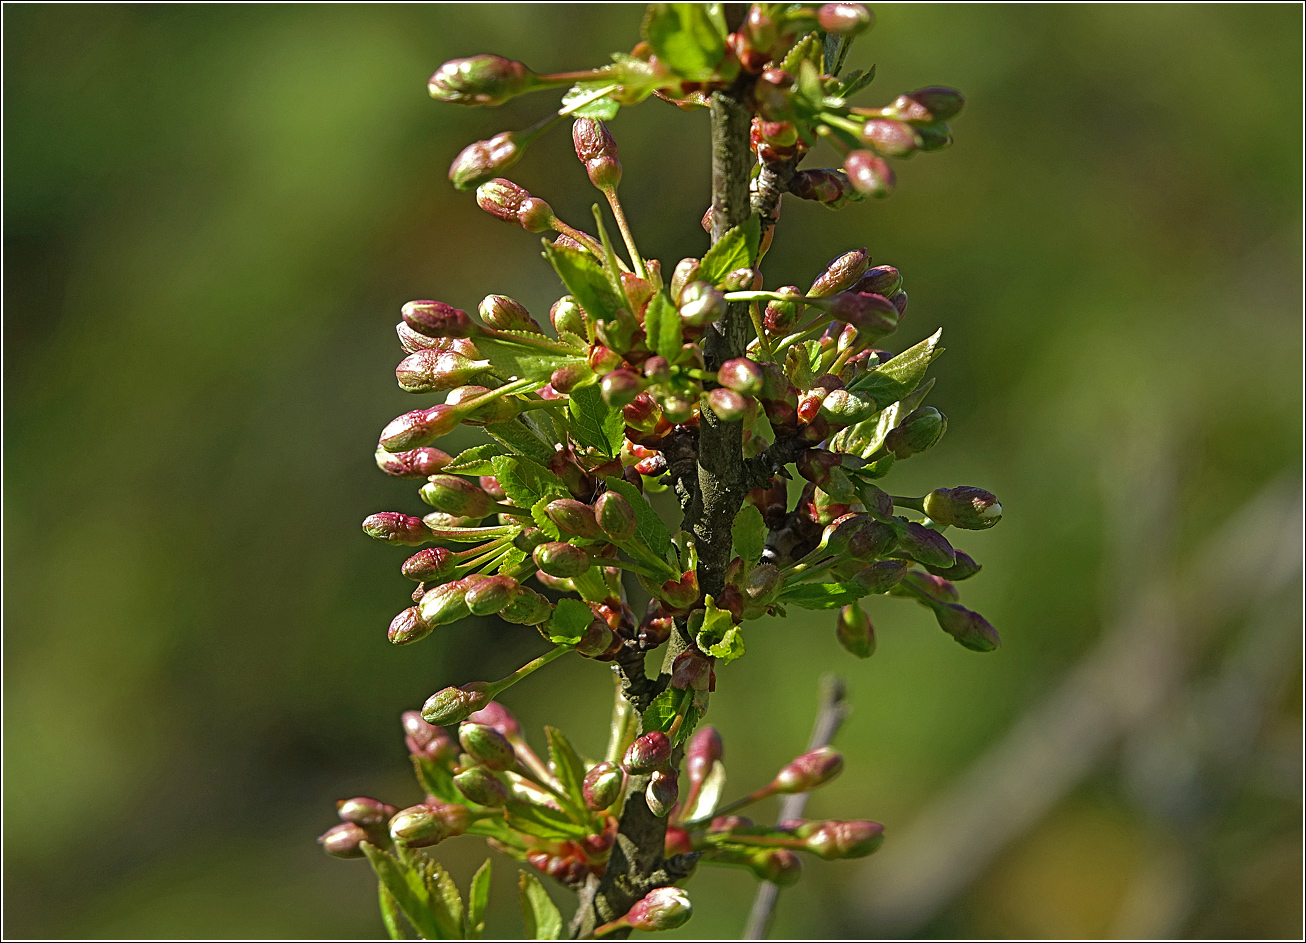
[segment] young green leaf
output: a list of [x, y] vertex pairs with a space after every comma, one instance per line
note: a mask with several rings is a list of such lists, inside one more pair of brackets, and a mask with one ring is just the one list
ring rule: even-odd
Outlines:
[[907, 415], [918, 407], [935, 383], [935, 379], [931, 377], [906, 397], [865, 420], [842, 430], [831, 440], [831, 447], [835, 451], [856, 455], [867, 459], [880, 449], [887, 435], [897, 424], [900, 418]]
[[716, 608], [712, 596], [707, 596], [703, 621], [696, 635], [696, 643], [701, 650], [722, 660], [722, 664], [728, 664], [744, 654], [744, 641], [738, 626], [734, 625], [730, 612]]
[[474, 874], [469, 888], [467, 908], [465, 919], [465, 936], [469, 939], [480, 939], [484, 933], [492, 869], [491, 862], [489, 858]]
[[578, 823], [566, 814], [557, 809], [515, 801], [510, 801], [507, 806], [505, 820], [511, 829], [520, 833], [550, 840], [581, 840], [587, 835], [587, 826]]
[[[588, 118], [609, 121], [616, 117], [620, 106], [609, 95], [603, 95], [572, 111], [571, 115], [575, 118]], [[563, 96], [562, 103], [564, 109], [580, 99], [589, 98], [601, 89], [610, 87], [613, 82], [600, 79], [581, 82], [571, 87]]]
[[544, 940], [560, 940], [563, 925], [560, 912], [538, 880], [531, 874], [522, 871], [520, 879], [520, 895], [525, 931], [527, 939]]
[[652, 3], [649, 7], [642, 26], [642, 33], [661, 62], [686, 80], [700, 82], [709, 81], [725, 55], [724, 36], [703, 3]]
[[462, 937], [462, 903], [456, 888], [443, 868], [434, 861], [400, 849], [398, 858], [364, 841], [362, 847], [380, 881], [393, 897], [399, 909], [424, 939], [458, 939]]
[[782, 592], [780, 599], [783, 603], [809, 609], [817, 610], [839, 608], [867, 595], [868, 591], [854, 583], [820, 583], [818, 584], [804, 584]]
[[692, 698], [693, 691], [667, 686], [652, 702], [643, 715], [642, 724], [645, 733], [656, 731], [668, 732], [676, 717], [681, 711], [683, 705]]
[[761, 513], [754, 504], [745, 504], [733, 523], [732, 534], [734, 552], [747, 564], [755, 564], [759, 561], [765, 545], [767, 530]]
[[572, 391], [569, 397], [568, 410], [571, 420], [571, 431], [574, 438], [579, 444], [595, 448], [609, 457], [614, 457], [619, 453], [624, 436], [625, 426], [621, 410], [606, 403], [597, 387], [587, 386]]
[[578, 809], [585, 809], [584, 798], [581, 788], [586, 772], [584, 764], [566, 737], [554, 727], [546, 726], [545, 731], [549, 746], [550, 757], [555, 774], [563, 788], [563, 792], [572, 799]]
[[519, 508], [530, 508], [545, 495], [563, 498], [571, 496], [561, 479], [541, 465], [528, 459], [510, 455], [498, 455], [492, 460], [495, 476], [506, 494]]
[[401, 919], [398, 904], [393, 895], [387, 888], [384, 882], [378, 879], [378, 889], [379, 905], [384, 926], [390, 939], [395, 940], [403, 940], [408, 938]]
[[930, 364], [944, 349], [937, 346], [942, 334], [940, 329], [935, 334], [868, 372], [850, 385], [849, 389], [870, 395], [878, 404], [889, 404], [902, 399], [920, 385]]
[[417, 755], [411, 755], [411, 759], [418, 783], [427, 794], [446, 802], [461, 802], [462, 798], [453, 783], [452, 774], [447, 767]]
[[666, 526], [643, 495], [632, 485], [621, 478], [615, 476], [604, 479], [608, 488], [621, 494], [631, 506], [635, 513], [636, 521], [636, 530], [635, 539], [648, 549], [660, 561], [666, 561], [671, 548], [671, 538]]
[[458, 454], [448, 465], [441, 469], [441, 473], [450, 474], [473, 475], [494, 475], [494, 470], [490, 460], [495, 456], [503, 454], [502, 446], [491, 444], [485, 444], [469, 448]]
[[554, 453], [554, 448], [523, 423], [520, 417], [507, 422], [488, 424], [484, 427], [487, 434], [494, 439], [510, 453], [522, 456], [542, 464], [548, 463]]
[[714, 285], [719, 285], [730, 272], [740, 268], [751, 267], [756, 259], [760, 241], [760, 219], [755, 213], [749, 219], [725, 233], [708, 251], [703, 257], [698, 278]]
[[663, 292], [658, 292], [650, 300], [645, 312], [645, 327], [648, 346], [671, 363], [676, 363], [682, 353], [683, 338], [681, 321], [677, 310], [671, 303]]
[[[546, 383], [554, 371], [567, 365], [586, 365], [586, 359], [567, 345], [546, 339], [535, 333], [503, 331], [502, 337], [488, 336], [478, 336], [475, 340], [476, 348], [483, 358], [490, 362], [495, 372], [505, 377], [515, 379], [531, 379]], [[523, 337], [523, 343], [513, 343], [511, 337]]]
[[596, 616], [587, 604], [576, 599], [564, 598], [558, 601], [553, 614], [547, 624], [548, 639], [555, 644], [576, 644], [583, 636], [586, 629]]
[[568, 291], [591, 317], [603, 322], [614, 318], [621, 308], [621, 304], [600, 264], [587, 252], [564, 246], [557, 246], [545, 241], [544, 255], [558, 274]]

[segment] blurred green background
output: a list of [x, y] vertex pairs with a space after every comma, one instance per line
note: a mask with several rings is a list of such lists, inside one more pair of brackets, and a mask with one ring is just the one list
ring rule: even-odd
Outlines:
[[[368, 541], [357, 525], [370, 511], [421, 509], [413, 485], [384, 478], [371, 459], [379, 427], [416, 402], [393, 384], [398, 306], [428, 296], [471, 309], [486, 292], [511, 294], [541, 316], [560, 291], [532, 236], [504, 227], [446, 184], [447, 163], [469, 141], [530, 123], [549, 106], [537, 95], [489, 113], [432, 103], [423, 83], [443, 59], [494, 50], [545, 71], [584, 67], [636, 42], [640, 5], [543, 6], [7, 6], [4, 11], [4, 826], [5, 931], [9, 936], [364, 937], [382, 933], [367, 865], [326, 858], [312, 839], [334, 821], [332, 799], [358, 794], [415, 802], [397, 717], [444, 684], [498, 677], [541, 649], [532, 629], [475, 621], [402, 651], [383, 634], [412, 587], [397, 573], [404, 552]], [[836, 213], [789, 201], [768, 264], [768, 284], [808, 283], [829, 257], [857, 245], [904, 270], [912, 306], [895, 341], [905, 345], [945, 328], [935, 402], [951, 419], [944, 444], [887, 479], [898, 494], [966, 483], [997, 491], [1007, 512], [1000, 528], [959, 540], [986, 568], [963, 592], [1002, 632], [1004, 647], [988, 657], [964, 651], [903, 600], [875, 600], [879, 652], [858, 663], [839, 650], [828, 612], [751, 624], [747, 658], [721, 673], [710, 718], [724, 733], [733, 793], [758, 786], [806, 743], [822, 672], [847, 678], [854, 712], [839, 738], [848, 768], [809, 805], [812, 816], [872, 817], [888, 825], [885, 848], [868, 862], [811, 864], [797, 890], [780, 895], [777, 936], [1296, 936], [1301, 933], [1300, 558], [1294, 511], [1301, 459], [1301, 15], [1297, 5], [969, 6], [877, 6], [878, 27], [855, 45], [851, 67], [879, 66], [869, 105], [926, 84], [954, 84], [969, 96], [950, 151], [901, 164], [896, 195]], [[708, 118], [652, 101], [617, 117], [626, 206], [645, 251], [670, 266], [705, 249]], [[567, 658], [504, 696], [530, 730], [556, 723], [598, 753], [611, 689], [599, 664]], [[536, 145], [511, 175], [576, 223], [595, 199], [561, 129]], [[738, 936], [755, 887], [748, 874], [702, 868], [690, 886], [697, 914], [680, 936]], [[519, 935], [513, 864], [499, 856], [491, 934]], [[478, 840], [454, 839], [438, 852], [462, 883], [483, 855]], [[1076, 681], [1091, 672], [1104, 686], [1075, 713]]]

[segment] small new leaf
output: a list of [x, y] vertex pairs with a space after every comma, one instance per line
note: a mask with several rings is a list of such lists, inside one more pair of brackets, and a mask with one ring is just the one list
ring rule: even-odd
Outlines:
[[544, 244], [544, 255], [558, 274], [568, 291], [591, 317], [604, 321], [614, 318], [620, 309], [621, 304], [601, 266], [588, 252], [564, 246], [555, 246], [546, 240]]
[[767, 531], [762, 515], [755, 505], [745, 504], [733, 523], [732, 534], [734, 552], [747, 564], [756, 564], [760, 559], [765, 543]]
[[636, 530], [635, 539], [648, 548], [659, 561], [666, 561], [671, 548], [671, 538], [666, 526], [643, 495], [632, 485], [621, 478], [610, 477], [605, 479], [607, 487], [618, 492], [625, 498], [635, 512], [636, 522]]
[[520, 417], [509, 422], [486, 424], [485, 429], [486, 433], [511, 453], [522, 456], [539, 463], [547, 463], [554, 454], [554, 449], [523, 423]]
[[701, 82], [711, 80], [725, 53], [724, 37], [708, 12], [706, 4], [692, 3], [652, 3], [642, 24], [642, 33], [661, 62], [686, 80]]
[[449, 474], [474, 475], [478, 476], [495, 474], [491, 460], [494, 456], [503, 454], [501, 446], [490, 444], [484, 444], [467, 449], [457, 455], [448, 465], [441, 469], [441, 473]]
[[780, 598], [783, 603], [809, 609], [818, 610], [842, 607], [868, 594], [866, 590], [853, 583], [821, 583], [801, 585], [782, 593]]
[[510, 455], [498, 455], [492, 461], [495, 476], [506, 494], [519, 508], [530, 508], [547, 494], [562, 498], [571, 496], [561, 479], [541, 465], [529, 459]]
[[567, 407], [571, 418], [571, 434], [579, 444], [594, 448], [610, 457], [616, 456], [620, 450], [624, 435], [624, 423], [622, 412], [604, 401], [600, 391], [596, 386], [588, 386], [571, 391]]
[[578, 809], [585, 809], [582, 785], [586, 772], [584, 764], [575, 750], [562, 732], [551, 726], [546, 726], [545, 731], [549, 746], [550, 757], [555, 774], [563, 788], [563, 792], [570, 798]]
[[491, 861], [487, 859], [483, 865], [475, 872], [470, 884], [465, 922], [465, 936], [469, 939], [479, 939], [484, 935], [485, 922], [492, 871]]
[[522, 871], [520, 879], [520, 894], [525, 932], [528, 939], [541, 940], [559, 940], [562, 932], [562, 916], [539, 881], [531, 874]]
[[706, 596], [705, 601], [706, 606], [702, 624], [696, 635], [696, 643], [702, 651], [720, 659], [724, 666], [744, 654], [744, 640], [738, 626], [734, 625], [730, 612], [716, 608], [712, 596]]
[[719, 285], [730, 272], [740, 268], [751, 267], [756, 259], [760, 241], [760, 218], [754, 213], [749, 219], [726, 232], [708, 251], [703, 257], [698, 278], [713, 285]]
[[[605, 95], [593, 100], [569, 113], [576, 118], [589, 118], [610, 121], [617, 115], [620, 106], [609, 95]], [[604, 80], [592, 80], [579, 83], [568, 90], [563, 97], [562, 104], [564, 109], [577, 101], [588, 98], [601, 89], [609, 87], [614, 83]]]
[[547, 624], [548, 638], [552, 643], [562, 645], [574, 645], [580, 641], [586, 629], [595, 617], [589, 606], [577, 599], [565, 598], [558, 601], [552, 616]]
[[669, 362], [675, 364], [681, 355], [683, 341], [681, 320], [677, 311], [663, 292], [659, 291], [650, 300], [645, 312], [645, 328], [649, 347]]
[[900, 400], [916, 389], [921, 383], [930, 364], [944, 349], [937, 346], [942, 335], [940, 330], [933, 335], [865, 374], [850, 386], [851, 390], [869, 395], [879, 404], [886, 405]]
[[683, 705], [692, 699], [692, 691], [668, 686], [653, 701], [643, 715], [642, 726], [645, 733], [655, 731], [668, 732], [673, 724]]

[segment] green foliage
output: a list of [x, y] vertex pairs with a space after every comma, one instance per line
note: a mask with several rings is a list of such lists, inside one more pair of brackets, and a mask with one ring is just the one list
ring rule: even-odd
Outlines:
[[725, 55], [725, 35], [720, 23], [711, 16], [706, 4], [692, 3], [655, 3], [650, 5], [643, 24], [643, 34], [659, 60], [683, 78], [690, 81], [709, 81]]
[[727, 231], [708, 251], [703, 257], [698, 278], [714, 285], [719, 285], [729, 273], [737, 269], [751, 267], [756, 261], [760, 240], [761, 226], [760, 219], [755, 213], [745, 222]]
[[619, 454], [624, 436], [625, 427], [621, 411], [605, 402], [598, 388], [593, 385], [573, 390], [569, 397], [568, 407], [571, 434], [579, 444], [594, 448], [611, 458]]
[[533, 875], [522, 871], [520, 879], [520, 898], [524, 925], [527, 938], [537, 940], [556, 940], [561, 938], [563, 923], [561, 915], [541, 884]]

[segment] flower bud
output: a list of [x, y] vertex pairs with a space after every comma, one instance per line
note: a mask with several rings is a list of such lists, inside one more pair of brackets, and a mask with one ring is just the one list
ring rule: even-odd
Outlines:
[[611, 539], [618, 542], [629, 540], [634, 536], [637, 524], [634, 510], [627, 499], [616, 491], [607, 491], [599, 497], [595, 504], [593, 513], [602, 532]]
[[705, 281], [694, 281], [686, 285], [682, 291], [679, 312], [683, 322], [693, 326], [702, 326], [718, 319], [725, 314], [727, 305], [724, 294]]
[[907, 564], [896, 560], [884, 560], [869, 565], [858, 572], [850, 581], [870, 594], [882, 594], [894, 587], [902, 578], [909, 568]]
[[547, 203], [531, 196], [527, 190], [504, 178], [496, 178], [477, 187], [477, 202], [479, 207], [504, 222], [521, 226], [529, 232], [542, 232], [552, 228], [553, 212]]
[[342, 859], [361, 858], [366, 856], [360, 844], [370, 840], [366, 831], [358, 825], [350, 822], [345, 822], [329, 829], [316, 840], [328, 854]]
[[402, 347], [406, 353], [414, 353], [420, 350], [438, 350], [455, 352], [471, 358], [480, 357], [472, 341], [466, 337], [432, 337], [415, 331], [405, 322], [401, 320], [396, 326], [396, 332]]
[[467, 808], [459, 805], [445, 804], [432, 802], [416, 805], [400, 811], [391, 820], [389, 826], [391, 838], [397, 843], [412, 847], [427, 847], [465, 832], [470, 820]]
[[473, 723], [463, 723], [459, 729], [458, 737], [463, 750], [478, 763], [492, 770], [501, 771], [510, 769], [516, 765], [516, 756], [513, 746], [503, 734], [489, 726]]
[[442, 302], [425, 300], [407, 302], [401, 310], [404, 322], [413, 330], [428, 337], [439, 338], [467, 338], [475, 332], [475, 324], [465, 312]]
[[917, 522], [910, 521], [896, 528], [900, 553], [924, 565], [944, 568], [955, 564], [955, 552], [945, 537], [940, 533]]
[[673, 769], [658, 769], [653, 771], [645, 791], [645, 796], [648, 807], [655, 817], [662, 818], [667, 816], [679, 798], [678, 775]]
[[922, 406], [913, 411], [896, 427], [887, 434], [884, 446], [900, 460], [925, 451], [932, 447], [942, 438], [947, 426], [946, 416], [934, 407]]
[[621, 181], [622, 168], [618, 155], [617, 145], [607, 126], [600, 120], [589, 118], [578, 118], [573, 125], [573, 141], [577, 157], [584, 165], [592, 184], [598, 189], [605, 192], [615, 189]]
[[734, 422], [742, 420], [746, 414], [751, 400], [732, 390], [721, 387], [711, 390], [706, 396], [709, 407], [724, 422]]
[[468, 105], [497, 106], [516, 96], [532, 89], [535, 84], [534, 74], [522, 63], [494, 55], [487, 54], [447, 61], [429, 78], [428, 90], [432, 98], [442, 102]]
[[747, 267], [742, 267], [729, 271], [722, 281], [722, 288], [726, 291], [737, 291], [749, 288], [753, 285], [758, 276], [758, 272], [754, 269]]
[[861, 133], [862, 140], [878, 153], [887, 157], [908, 157], [921, 147], [920, 136], [911, 126], [905, 123], [888, 119], [871, 119], [866, 122]]
[[660, 731], [652, 731], [637, 738], [627, 750], [622, 760], [622, 765], [627, 772], [634, 774], [649, 772], [667, 763], [671, 758], [672, 744], [666, 734]]
[[414, 517], [396, 512], [381, 512], [370, 516], [364, 520], [362, 527], [365, 533], [372, 538], [396, 545], [407, 546], [418, 546], [433, 539], [433, 535], [420, 518]]
[[499, 619], [515, 624], [537, 625], [548, 620], [553, 612], [553, 606], [544, 596], [527, 587], [519, 586], [517, 596], [498, 612]]
[[469, 716], [468, 720], [474, 723], [490, 727], [511, 740], [521, 736], [521, 726], [511, 711], [497, 701], [491, 701]]
[[448, 351], [422, 350], [406, 357], [396, 368], [396, 377], [401, 388], [408, 392], [427, 392], [449, 390], [467, 383], [486, 371], [489, 367], [489, 361], [471, 360], [463, 355]]
[[586, 807], [593, 811], [600, 811], [611, 806], [619, 797], [624, 781], [624, 775], [618, 766], [610, 762], [601, 762], [588, 771], [582, 783], [582, 792]]
[[405, 561], [401, 569], [402, 574], [409, 579], [421, 582], [444, 582], [451, 578], [456, 570], [458, 561], [457, 555], [445, 548], [437, 547], [422, 550]]
[[587, 627], [579, 642], [575, 645], [574, 650], [583, 657], [594, 658], [600, 660], [609, 660], [611, 656], [615, 655], [620, 646], [621, 641], [615, 637], [613, 631], [603, 620], [595, 618]]
[[723, 759], [724, 749], [722, 739], [715, 727], [709, 725], [700, 728], [691, 738], [685, 753], [686, 770], [692, 790], [697, 791], [712, 769], [715, 762]]
[[926, 565], [926, 569], [933, 574], [954, 582], [967, 579], [979, 572], [982, 567], [971, 557], [963, 551], [955, 550], [955, 562], [953, 566], [943, 568]]
[[835, 319], [854, 326], [864, 335], [875, 337], [886, 335], [896, 330], [900, 316], [896, 308], [889, 300], [879, 295], [861, 292], [845, 291], [830, 297], [822, 306]]
[[410, 753], [435, 761], [440, 762], [451, 757], [454, 752], [453, 742], [443, 728], [427, 723], [419, 711], [407, 711], [402, 714], [401, 720], [405, 735], [405, 744]]
[[447, 687], [432, 695], [425, 703], [421, 712], [421, 718], [432, 725], [443, 726], [455, 724], [464, 720], [472, 713], [484, 707], [491, 700], [487, 685], [483, 682], [472, 682], [459, 687]]
[[899, 290], [890, 297], [890, 301], [898, 312], [900, 318], [904, 315], [908, 305], [908, 295], [906, 291]]
[[679, 581], [669, 580], [662, 584], [657, 595], [671, 612], [685, 611], [699, 601], [700, 593], [696, 571], [691, 570], [684, 573]]
[[711, 659], [696, 649], [690, 648], [678, 655], [674, 661], [669, 682], [671, 686], [683, 690], [692, 690], [707, 691], [712, 665]]
[[504, 783], [488, 769], [479, 766], [466, 769], [454, 776], [453, 781], [459, 792], [471, 802], [491, 808], [498, 808], [504, 806], [510, 797], [510, 792]]
[[752, 828], [755, 824], [753, 820], [744, 816], [728, 815], [714, 817], [708, 827], [708, 831], [714, 833], [722, 833], [747, 828]]
[[871, 521], [864, 524], [848, 537], [848, 550], [855, 560], [870, 561], [886, 555], [898, 545], [898, 537], [891, 525], [876, 521]]
[[489, 514], [494, 502], [478, 485], [455, 475], [438, 474], [430, 477], [426, 485], [421, 488], [419, 494], [423, 501], [438, 511], [468, 518], [482, 518]]
[[667, 886], [654, 889], [632, 907], [625, 917], [624, 922], [633, 929], [645, 932], [660, 932], [676, 929], [688, 921], [692, 914], [692, 906], [687, 895], [680, 887]]
[[457, 190], [466, 191], [498, 176], [501, 172], [517, 162], [522, 153], [512, 132], [503, 132], [486, 140], [476, 141], [462, 150], [454, 160], [447, 176]]
[[375, 456], [378, 467], [387, 474], [393, 477], [408, 478], [424, 478], [436, 473], [452, 461], [451, 456], [439, 449], [429, 447], [416, 449], [404, 452], [392, 453], [378, 446]]
[[934, 609], [937, 622], [944, 631], [951, 635], [963, 646], [974, 651], [986, 652], [996, 649], [1000, 643], [999, 637], [992, 625], [978, 613], [968, 609], [956, 603], [938, 605]]
[[390, 805], [369, 797], [355, 797], [337, 802], [337, 812], [342, 822], [354, 824], [368, 829], [383, 828], [398, 810]]
[[902, 286], [902, 275], [895, 267], [887, 265], [870, 267], [855, 286], [853, 290], [881, 295], [892, 300], [890, 296]]
[[420, 620], [432, 627], [450, 624], [470, 615], [466, 600], [466, 593], [472, 581], [465, 578], [441, 585], [427, 592], [422, 598], [418, 608]]
[[974, 530], [985, 529], [994, 525], [1000, 520], [1002, 511], [1001, 506], [993, 494], [978, 488], [964, 486], [951, 489], [936, 489], [924, 498], [924, 512], [936, 523], [955, 526], [963, 529]]
[[659, 600], [651, 598], [645, 616], [638, 629], [636, 639], [640, 647], [645, 651], [655, 649], [669, 639], [671, 632], [674, 627], [674, 618], [666, 612]]
[[664, 418], [669, 422], [676, 425], [688, 423], [695, 415], [695, 404], [688, 399], [678, 395], [668, 395], [662, 398], [661, 403]]
[[827, 169], [813, 169], [796, 173], [790, 183], [790, 192], [801, 199], [813, 200], [830, 209], [839, 209], [852, 202], [860, 202], [865, 196], [853, 186], [847, 174], [841, 170]]
[[560, 334], [565, 331], [583, 338], [587, 336], [586, 332], [585, 313], [581, 307], [571, 295], [565, 295], [553, 304], [550, 310], [550, 320], [556, 332]]
[[466, 593], [465, 600], [471, 615], [482, 616], [495, 614], [505, 607], [516, 595], [519, 584], [517, 580], [507, 575], [480, 576]]
[[757, 877], [780, 886], [790, 886], [797, 883], [801, 875], [801, 861], [795, 853], [785, 848], [774, 848], [753, 853], [750, 857], [749, 864], [750, 868]]
[[717, 381], [721, 386], [740, 394], [749, 395], [758, 395], [763, 390], [763, 373], [761, 367], [750, 359], [741, 357], [726, 361], [718, 371]]
[[569, 393], [583, 382], [592, 376], [592, 372], [587, 366], [573, 363], [554, 370], [550, 377], [550, 386], [558, 393]]
[[578, 576], [588, 571], [592, 565], [591, 558], [585, 549], [566, 542], [558, 541], [543, 544], [535, 549], [532, 556], [535, 563], [540, 570], [551, 576], [566, 578]]
[[456, 428], [461, 420], [461, 415], [457, 408], [446, 405], [438, 405], [428, 409], [411, 411], [391, 421], [382, 431], [379, 445], [390, 452], [400, 452], [427, 445]]
[[611, 406], [622, 407], [633, 401], [640, 392], [643, 385], [638, 375], [631, 370], [617, 369], [606, 374], [600, 382], [600, 390], [604, 402]]
[[526, 308], [518, 302], [506, 296], [492, 294], [485, 297], [478, 307], [478, 312], [485, 323], [492, 328], [503, 331], [521, 331], [539, 334], [544, 333], [539, 325], [530, 315]]
[[957, 90], [946, 87], [935, 86], [925, 88], [900, 96], [894, 103], [893, 107], [898, 116], [904, 120], [928, 123], [948, 120], [960, 112], [965, 104], [964, 96]]
[[395, 617], [390, 624], [388, 631], [388, 639], [392, 644], [401, 645], [418, 641], [430, 634], [434, 627], [421, 619], [418, 606], [414, 606], [404, 610]]
[[545, 508], [545, 514], [558, 528], [565, 537], [579, 537], [589, 539], [600, 539], [605, 536], [596, 520], [594, 509], [588, 505], [575, 499], [566, 498], [552, 501]]
[[691, 257], [680, 260], [674, 269], [669, 288], [670, 297], [673, 303], [679, 305], [681, 301], [681, 296], [684, 288], [689, 284], [697, 280], [701, 267], [701, 259]]
[[749, 573], [743, 589], [745, 595], [750, 605], [764, 607], [774, 602], [785, 586], [779, 570], [774, 564], [763, 563], [754, 567]]
[[792, 761], [779, 772], [773, 782], [775, 792], [789, 794], [804, 792], [818, 787], [830, 781], [843, 770], [843, 759], [840, 753], [828, 746], [823, 746], [803, 754]]
[[846, 651], [858, 658], [868, 658], [874, 653], [876, 646], [876, 639], [872, 622], [869, 616], [856, 602], [842, 608], [839, 616], [836, 635], [839, 642]]
[[847, 155], [844, 164], [844, 169], [853, 187], [861, 193], [874, 197], [887, 197], [896, 186], [896, 177], [892, 169], [883, 159], [866, 150], [856, 150]]
[[817, 823], [808, 823], [807, 827], [798, 829], [799, 836], [805, 839], [804, 849], [826, 860], [861, 858], [872, 853], [882, 845], [884, 828], [880, 823], [864, 820], [847, 821], [828, 821]]
[[820, 7], [817, 13], [817, 19], [821, 29], [828, 33], [846, 37], [851, 37], [873, 27], [875, 23], [875, 17], [872, 11], [861, 3], [828, 3]]
[[870, 262], [870, 254], [866, 248], [859, 248], [846, 253], [832, 260], [814, 282], [807, 293], [808, 297], [827, 297], [846, 290], [854, 286], [867, 270]]

